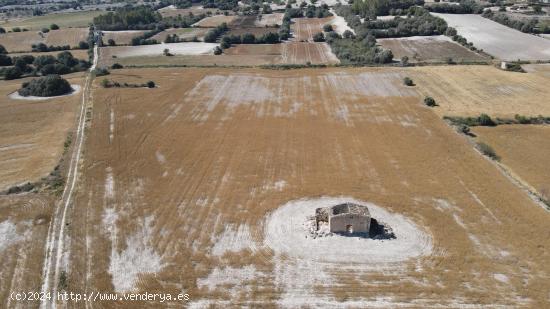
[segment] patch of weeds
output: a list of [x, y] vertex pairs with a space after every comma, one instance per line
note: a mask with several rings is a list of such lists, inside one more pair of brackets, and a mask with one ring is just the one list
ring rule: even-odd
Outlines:
[[485, 143], [481, 142], [476, 143], [476, 147], [480, 152], [486, 156], [487, 156], [496, 161], [500, 161], [500, 157], [498, 156], [493, 148]]
[[73, 133], [71, 132], [70, 131], [64, 143], [64, 147], [63, 154], [66, 154], [68, 150], [72, 143], [72, 141]]

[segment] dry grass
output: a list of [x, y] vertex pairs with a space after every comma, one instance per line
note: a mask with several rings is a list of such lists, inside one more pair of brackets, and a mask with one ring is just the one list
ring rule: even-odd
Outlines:
[[278, 33], [278, 28], [270, 27], [239, 27], [235, 28], [231, 28], [228, 32], [228, 34], [233, 35], [242, 35], [248, 33], [254, 34], [257, 38], [258, 37], [267, 33], [273, 32], [274, 33]]
[[550, 150], [550, 127], [546, 126], [528, 125], [503, 125], [495, 127], [474, 127], [473, 132], [478, 135], [478, 139], [490, 145], [501, 158], [501, 162], [508, 167], [523, 180], [527, 182], [530, 187], [541, 193], [550, 190]]
[[[0, 141], [0, 191], [13, 185], [28, 181], [35, 181], [51, 172], [59, 161], [67, 135], [73, 126], [75, 113], [80, 96], [76, 95], [42, 101], [36, 101], [14, 100], [7, 97], [7, 95], [19, 89], [22, 82], [30, 79], [3, 81], [0, 84]], [[81, 73], [76, 73], [67, 76], [72, 84], [81, 84]]]
[[113, 39], [117, 45], [128, 45], [130, 44], [132, 39], [135, 37], [139, 36], [146, 32], [147, 31], [136, 30], [134, 31], [103, 31], [102, 39], [105, 45], [107, 45], [109, 39]]
[[[424, 107], [415, 91], [402, 85], [403, 71], [396, 69], [335, 69], [278, 71], [246, 69], [160, 69], [116, 70], [110, 77], [122, 82], [135, 83], [153, 79], [160, 87], [153, 89], [104, 89], [95, 84], [93, 117], [86, 143], [86, 157], [81, 187], [71, 212], [72, 224], [81, 228], [71, 230], [70, 278], [78, 278], [70, 288], [76, 291], [92, 290], [111, 291], [113, 279], [122, 278], [129, 272], [146, 273], [150, 268], [141, 255], [125, 269], [111, 266], [111, 257], [135, 252], [149, 252], [160, 259], [161, 269], [153, 274], [142, 274], [133, 286], [139, 291], [176, 293], [184, 289], [194, 301], [203, 300], [230, 304], [268, 307], [286, 304], [292, 307], [309, 306], [348, 306], [365, 307], [383, 302], [384, 306], [430, 307], [439, 306], [459, 307], [477, 305], [547, 307], [550, 273], [547, 230], [548, 213], [537, 206], [490, 162], [479, 155], [465, 139], [454, 132], [431, 109]], [[266, 214], [290, 200], [321, 196], [350, 196], [369, 201], [409, 218], [432, 235], [434, 250], [431, 255], [394, 265], [387, 269], [368, 270], [344, 263], [323, 266], [306, 273], [292, 273], [285, 265], [303, 262], [301, 270], [310, 262], [274, 256], [262, 244]], [[230, 225], [250, 227], [249, 250], [226, 253], [239, 255], [215, 256], [211, 253], [221, 234]], [[199, 288], [197, 281], [229, 267], [237, 267], [222, 278], [227, 284]], [[254, 280], [247, 279], [244, 267], [254, 265]], [[286, 183], [282, 188], [272, 185], [282, 180]], [[322, 269], [328, 277], [316, 277]], [[131, 306], [155, 305], [135, 302]], [[335, 303], [334, 298], [348, 303]]]
[[55, 46], [59, 46], [68, 45], [72, 47], [78, 46], [78, 43], [82, 41], [87, 42], [88, 32], [89, 32], [88, 28], [69, 28], [65, 29], [61, 29], [53, 31], [47, 32], [45, 44], [49, 46], [51, 45]]
[[87, 27], [92, 21], [94, 17], [104, 13], [103, 11], [84, 11], [82, 12], [60, 13], [50, 14], [28, 18], [8, 21], [9, 22], [0, 23], [0, 26], [10, 30], [15, 27], [25, 28], [31, 30], [40, 30], [45, 27], [49, 27], [53, 22], [62, 28], [75, 27]]
[[202, 40], [207, 32], [211, 29], [207, 28], [172, 28], [159, 33], [151, 38], [155, 39], [160, 42], [164, 41], [168, 35], [177, 35], [180, 39], [189, 40], [193, 39], [193, 37], [197, 37], [197, 39]]
[[324, 18], [298, 18], [292, 19], [291, 30], [293, 34], [292, 40], [297, 41], [313, 41], [313, 35], [319, 32], [323, 32], [323, 26], [330, 23], [333, 17], [328, 17]]
[[19, 52], [32, 51], [32, 44], [45, 43], [46, 45], [61, 46], [68, 45], [72, 47], [78, 46], [79, 41], [87, 41], [88, 29], [86, 28], [68, 28], [66, 29], [61, 29], [42, 34], [37, 31], [16, 32], [0, 34], [0, 44], [4, 46], [10, 53], [15, 52]]
[[376, 40], [383, 47], [391, 50], [394, 56], [394, 60], [399, 61], [402, 57], [407, 56], [410, 62], [443, 62], [450, 58], [456, 62], [487, 61], [488, 59], [454, 42], [447, 37], [442, 36], [422, 37], [394, 38]]
[[238, 16], [232, 15], [227, 16], [223, 15], [216, 15], [208, 17], [207, 17], [194, 24], [194, 26], [199, 27], [212, 28], [222, 24], [223, 23], [227, 23], [228, 25], [234, 21], [238, 18]]
[[440, 106], [434, 109], [439, 115], [468, 116], [479, 116], [482, 112], [494, 116], [512, 118], [516, 114], [531, 116], [544, 115], [550, 115], [550, 105], [547, 100], [550, 95], [550, 89], [546, 86], [550, 80], [541, 74], [506, 72], [490, 66], [442, 66], [440, 67], [423, 67], [413, 68], [407, 71], [423, 95], [433, 97]]
[[[192, 6], [192, 7], [185, 9], [179, 9], [168, 7], [159, 10], [159, 13], [164, 17], [177, 17], [178, 15], [185, 16], [189, 15], [189, 13], [191, 13], [195, 15], [206, 14], [209, 12], [213, 14], [220, 14], [221, 12], [219, 9], [215, 8], [204, 8], [201, 6]], [[229, 13], [233, 13], [232, 11], [228, 11]]]

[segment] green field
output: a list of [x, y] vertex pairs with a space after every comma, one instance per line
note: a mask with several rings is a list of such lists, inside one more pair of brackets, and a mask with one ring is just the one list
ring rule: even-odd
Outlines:
[[49, 27], [50, 24], [54, 23], [62, 28], [73, 27], [87, 27], [92, 21], [94, 17], [100, 15], [104, 11], [84, 11], [82, 12], [57, 13], [41, 16], [37, 16], [25, 19], [0, 22], [0, 26], [5, 28], [6, 30], [10, 30], [15, 27], [25, 28], [31, 30], [39, 30], [44, 27]]

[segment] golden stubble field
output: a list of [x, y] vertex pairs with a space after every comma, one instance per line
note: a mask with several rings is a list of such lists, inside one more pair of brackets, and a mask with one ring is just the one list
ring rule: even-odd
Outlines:
[[[515, 186], [491, 162], [474, 151], [470, 143], [442, 121], [439, 115], [421, 104], [417, 89], [405, 88], [401, 79], [412, 71], [385, 69], [332, 69], [279, 71], [248, 69], [143, 69], [113, 71], [109, 78], [122, 82], [156, 81], [158, 89], [105, 89], [95, 86], [93, 115], [86, 143], [83, 175], [71, 213], [70, 248], [68, 291], [135, 291], [189, 293], [193, 306], [238, 305], [297, 307], [301, 306], [470, 307], [485, 305], [541, 308], [549, 305], [550, 283], [548, 213], [532, 202], [526, 193]], [[324, 261], [322, 251], [316, 259], [302, 259], [297, 251], [282, 252], [267, 241], [271, 214], [289, 201], [322, 197], [349, 197], [373, 203], [392, 213], [402, 215], [429, 237], [420, 255], [406, 260], [376, 262]], [[475, 68], [465, 73], [465, 81], [479, 73]], [[145, 308], [159, 303], [131, 303]], [[113, 303], [100, 303], [98, 307], [110, 307]], [[426, 76], [422, 69], [417, 76]]]

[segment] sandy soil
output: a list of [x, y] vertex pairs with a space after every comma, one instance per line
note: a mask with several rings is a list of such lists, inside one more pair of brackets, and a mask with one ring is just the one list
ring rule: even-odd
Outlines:
[[129, 45], [134, 37], [136, 37], [144, 33], [145, 33], [145, 31], [137, 30], [130, 30], [128, 31], [102, 31], [102, 39], [105, 45], [107, 45], [109, 39], [113, 39], [117, 45]]
[[[224, 306], [299, 307], [479, 307], [547, 307], [550, 286], [548, 266], [550, 239], [546, 234], [549, 214], [535, 204], [490, 162], [476, 152], [468, 141], [446, 125], [432, 109], [423, 106], [416, 89], [402, 86], [402, 79], [409, 71], [397, 68], [292, 70], [284, 71], [249, 69], [171, 69], [115, 70], [110, 78], [132, 83], [154, 80], [160, 87], [153, 89], [102, 89], [96, 84], [93, 115], [86, 144], [82, 183], [69, 217], [77, 229], [70, 229], [69, 288], [74, 291], [107, 291], [124, 290], [156, 292], [190, 293], [190, 307]], [[404, 219], [431, 238], [431, 248], [390, 268], [369, 269], [348, 265], [311, 271], [317, 262], [283, 256], [263, 245], [271, 235], [269, 222], [287, 203], [305, 198], [314, 202], [320, 196], [344, 196], [374, 204], [389, 215]], [[155, 303], [135, 303], [131, 306], [150, 307]]]
[[285, 13], [274, 13], [270, 14], [263, 14], [260, 20], [256, 20], [255, 25], [259, 27], [271, 26], [276, 25], [281, 25], [283, 20], [284, 14]]
[[323, 25], [331, 23], [333, 17], [332, 17], [320, 18], [298, 18], [292, 19], [291, 32], [293, 36], [291, 39], [293, 41], [306, 41], [313, 42], [313, 35], [319, 32], [323, 32]]
[[154, 39], [160, 42], [164, 42], [164, 41], [168, 35], [176, 34], [179, 38], [184, 39], [190, 40], [196, 36], [199, 40], [203, 40], [205, 34], [211, 29], [207, 28], [171, 28], [173, 29], [168, 29], [152, 37]]
[[504, 125], [491, 128], [487, 127], [477, 127], [473, 128], [473, 132], [478, 136], [478, 140], [485, 142], [492, 147], [501, 158], [501, 162], [508, 167], [531, 187], [540, 193], [545, 193], [550, 201], [550, 164], [548, 155], [550, 152], [550, 127], [546, 126], [526, 125]]
[[[58, 163], [63, 149], [63, 144], [74, 122], [76, 104], [79, 102], [80, 96], [76, 95], [37, 101], [33, 100], [16, 100], [9, 98], [8, 94], [15, 92], [20, 86], [22, 80], [14, 81], [1, 81], [0, 90], [3, 94], [0, 98], [0, 144], [0, 191], [13, 185], [28, 181], [35, 181], [51, 172]], [[73, 84], [82, 82], [79, 74], [72, 74], [70, 80]]]
[[444, 62], [449, 56], [456, 62], [481, 61], [487, 61], [488, 59], [454, 42], [446, 36], [440, 35], [441, 36], [415, 37], [380, 39], [376, 42], [386, 49], [391, 49], [394, 56], [394, 60], [399, 61], [403, 56], [407, 56], [410, 62], [428, 62], [432, 61], [439, 62]]
[[493, 116], [512, 117], [516, 114], [535, 116], [541, 114], [550, 116], [550, 103], [548, 105], [549, 89], [545, 86], [550, 80], [547, 76], [533, 73], [517, 73], [503, 71], [491, 66], [445, 66], [441, 67], [420, 67], [405, 70], [416, 84], [418, 89], [423, 95], [432, 96], [440, 106], [433, 110], [440, 115], [477, 116], [481, 113], [486, 113]]
[[164, 49], [169, 49], [170, 53], [176, 55], [189, 55], [212, 54], [214, 47], [219, 44], [213, 43], [191, 42], [186, 42], [184, 43], [173, 43], [165, 44], [165, 43], [150, 45], [130, 46], [126, 46], [104, 47], [99, 51], [102, 58], [111, 58], [115, 56], [118, 58], [142, 56], [152, 56], [163, 55]]
[[205, 27], [210, 28], [215, 27], [225, 22], [225, 23], [229, 24], [234, 21], [237, 17], [238, 16], [232, 15], [227, 16], [223, 15], [216, 15], [208, 17], [207, 17], [194, 24], [193, 25], [193, 26], [198, 27]]
[[505, 60], [550, 60], [550, 41], [533, 35], [527, 34], [485, 18], [479, 15], [467, 14], [438, 14], [434, 13], [433, 15], [443, 18], [447, 22], [449, 26], [456, 28], [459, 34], [463, 36], [475, 46], [496, 57]]

